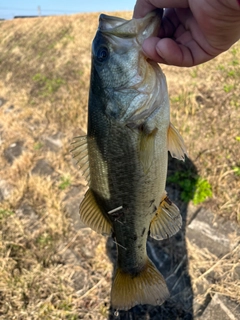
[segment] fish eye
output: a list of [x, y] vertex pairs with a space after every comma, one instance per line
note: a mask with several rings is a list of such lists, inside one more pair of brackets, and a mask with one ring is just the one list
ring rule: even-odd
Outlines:
[[107, 59], [109, 55], [109, 51], [107, 47], [100, 47], [97, 52], [97, 56], [96, 54], [98, 60], [101, 62], [105, 61]]

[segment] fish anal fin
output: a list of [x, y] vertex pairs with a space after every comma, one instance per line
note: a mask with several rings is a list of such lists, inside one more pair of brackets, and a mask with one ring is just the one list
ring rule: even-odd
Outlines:
[[168, 238], [172, 236], [177, 233], [180, 229], [182, 225], [182, 218], [179, 210], [177, 206], [165, 195], [164, 199], [161, 202], [158, 209], [157, 210], [155, 215], [151, 222], [150, 227], [150, 236], [155, 239], [160, 240]]
[[151, 132], [152, 133], [147, 134], [143, 131], [140, 136], [140, 160], [143, 166], [145, 174], [146, 173], [147, 173], [153, 161], [155, 148], [155, 140], [157, 129], [156, 129]]
[[82, 222], [96, 232], [105, 235], [111, 235], [111, 226], [109, 222], [105, 217], [98, 205], [91, 189], [88, 189], [85, 195], [83, 200], [80, 205], [80, 218]]
[[80, 137], [75, 137], [72, 143], [71, 144], [74, 148], [70, 151], [73, 157], [81, 170], [84, 177], [89, 184], [90, 180], [89, 167], [88, 148], [88, 141], [87, 136], [78, 136]]
[[183, 139], [177, 129], [170, 123], [168, 130], [168, 149], [171, 154], [171, 156], [180, 160], [183, 160], [183, 162], [185, 158], [184, 154], [188, 155], [187, 154], [186, 147], [184, 143]]
[[163, 277], [150, 260], [148, 259], [144, 268], [136, 275], [129, 274], [123, 271], [118, 267], [117, 268], [113, 282], [111, 294], [111, 303], [113, 308], [121, 310], [127, 310], [138, 304], [142, 304], [161, 305], [169, 296], [169, 292], [165, 281]]

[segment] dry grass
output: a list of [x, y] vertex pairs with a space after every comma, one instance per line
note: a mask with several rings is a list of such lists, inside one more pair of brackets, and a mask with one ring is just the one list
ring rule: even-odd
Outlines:
[[240, 120], [239, 110], [240, 106], [239, 98], [240, 86], [239, 80], [240, 76], [240, 63], [239, 58], [240, 47], [238, 43], [228, 52], [205, 64], [191, 69], [180, 70], [172, 67], [164, 67], [165, 73], [167, 77], [169, 86], [169, 91], [172, 104], [172, 120], [180, 130], [183, 136], [188, 149], [189, 156], [196, 166], [200, 176], [208, 180], [212, 186], [213, 194], [213, 198], [206, 204], [216, 213], [229, 218], [240, 221], [240, 208], [239, 204], [240, 194], [239, 164], [240, 146], [239, 144]]
[[[89, 80], [91, 41], [98, 25], [98, 14], [82, 14], [71, 16], [38, 18], [0, 22], [0, 97], [8, 100], [0, 109], [1, 156], [0, 161], [0, 186], [4, 186], [5, 198], [0, 205], [0, 319], [106, 319], [108, 313], [112, 266], [105, 252], [105, 239], [85, 228], [75, 232], [70, 220], [65, 211], [63, 201], [71, 186], [84, 186], [84, 180], [69, 156], [69, 144], [73, 137], [86, 131], [87, 107]], [[239, 119], [240, 65], [239, 55], [240, 47], [239, 43], [226, 53], [209, 63], [192, 69], [180, 69], [166, 66], [162, 67], [167, 77], [172, 105], [172, 121], [180, 130], [188, 147], [190, 157], [196, 166], [201, 177], [209, 181], [213, 190], [213, 198], [203, 204], [211, 208], [216, 214], [235, 221], [240, 221], [239, 193], [240, 187]], [[210, 271], [214, 271], [214, 284], [207, 288], [207, 293], [218, 292], [234, 299], [240, 303], [240, 295], [234, 271], [238, 264], [239, 254], [236, 250], [221, 260], [206, 251], [200, 251], [189, 243], [190, 272], [195, 286], [206, 278]], [[23, 153], [10, 164], [4, 156], [5, 149], [17, 141], [23, 141]], [[51, 176], [41, 176], [31, 173], [37, 161], [43, 158], [48, 161], [53, 169]], [[45, 144], [45, 138], [60, 132], [63, 146], [57, 153], [48, 150]], [[64, 177], [68, 177], [70, 182], [63, 188], [59, 187]], [[23, 215], [20, 210], [25, 206], [30, 208], [29, 215]], [[129, 19], [132, 13], [115, 13]]]
[[[240, 302], [239, 297], [240, 290], [239, 283], [239, 276], [238, 276], [240, 264], [239, 265], [240, 245], [236, 246], [232, 251], [225, 255], [220, 259], [206, 249], [200, 249], [196, 246], [188, 241], [188, 248], [190, 264], [190, 269], [189, 271], [191, 275], [192, 281], [193, 292], [195, 293], [195, 298], [198, 303], [202, 303], [209, 293], [212, 296], [217, 293], [230, 298], [238, 303]], [[202, 286], [201, 293], [199, 295], [199, 286]]]

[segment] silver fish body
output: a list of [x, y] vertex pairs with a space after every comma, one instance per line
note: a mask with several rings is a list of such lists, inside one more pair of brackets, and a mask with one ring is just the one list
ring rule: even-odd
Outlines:
[[146, 250], [146, 245], [148, 234], [157, 239], [163, 239], [169, 237], [177, 232], [181, 226], [181, 217], [177, 208], [166, 196], [165, 187], [166, 182], [168, 150], [176, 157], [180, 159], [184, 158], [185, 148], [182, 140], [175, 128], [170, 123], [170, 110], [166, 79], [159, 66], [152, 61], [147, 60], [141, 49], [144, 39], [155, 34], [160, 26], [160, 16], [159, 11], [155, 11], [140, 19], [133, 19], [128, 21], [123, 19], [101, 15], [99, 22], [99, 28], [93, 41], [92, 50], [92, 61], [88, 116], [88, 131], [86, 137], [79, 137], [74, 140], [75, 148], [72, 152], [77, 159], [90, 187], [80, 207], [80, 215], [83, 222], [94, 230], [103, 234], [113, 234], [118, 248], [118, 256], [116, 272], [111, 294], [113, 307], [120, 309], [128, 309], [137, 304], [162, 304], [169, 295], [165, 281], [148, 257]]

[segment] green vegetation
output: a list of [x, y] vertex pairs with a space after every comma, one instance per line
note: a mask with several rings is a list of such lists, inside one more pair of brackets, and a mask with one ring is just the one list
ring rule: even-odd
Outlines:
[[237, 66], [239, 63], [239, 61], [235, 59], [233, 61], [232, 59], [232, 64], [233, 66]]
[[35, 143], [33, 147], [34, 149], [35, 150], [39, 150], [43, 147], [43, 143], [39, 142], [38, 142], [36, 143]]
[[230, 84], [228, 85], [224, 85], [224, 87], [223, 88], [226, 93], [228, 93], [233, 90], [234, 86], [235, 85]]
[[196, 205], [201, 203], [205, 201], [207, 198], [211, 198], [212, 196], [212, 192], [210, 183], [206, 180], [199, 177], [198, 176], [195, 187], [195, 191], [193, 199], [193, 203]]
[[228, 76], [231, 77], [235, 77], [236, 75], [236, 74], [234, 70], [230, 70], [228, 73]]
[[212, 195], [211, 186], [207, 180], [203, 179], [197, 175], [192, 175], [191, 171], [187, 172], [181, 172], [177, 171], [174, 175], [170, 176], [167, 180], [168, 182], [177, 184], [181, 189], [181, 200], [185, 202], [189, 202], [191, 199], [195, 205], [197, 205], [203, 202], [208, 198], [213, 196]]
[[71, 180], [69, 176], [64, 176], [62, 177], [61, 178], [61, 183], [59, 185], [59, 189], [63, 190], [67, 188], [67, 187], [71, 185]]
[[221, 64], [220, 64], [217, 66], [217, 70], [224, 71], [225, 69], [225, 67]]
[[39, 94], [46, 97], [47, 96], [49, 96], [56, 92], [64, 83], [65, 85], [65, 81], [59, 77], [53, 77], [55, 76], [49, 77], [48, 77], [40, 73], [38, 73], [33, 76], [33, 81], [36, 82], [39, 87]]
[[50, 235], [46, 232], [45, 232], [39, 236], [36, 240], [36, 241], [41, 247], [45, 247], [51, 245], [51, 244], [53, 240], [51, 235]]
[[14, 212], [10, 210], [8, 210], [0, 209], [0, 220], [1, 220], [10, 216], [14, 214]]
[[199, 68], [195, 67], [191, 70], [190, 74], [192, 78], [197, 78], [198, 74], [198, 69]]
[[233, 169], [234, 173], [236, 176], [240, 176], [240, 166], [234, 166]]

